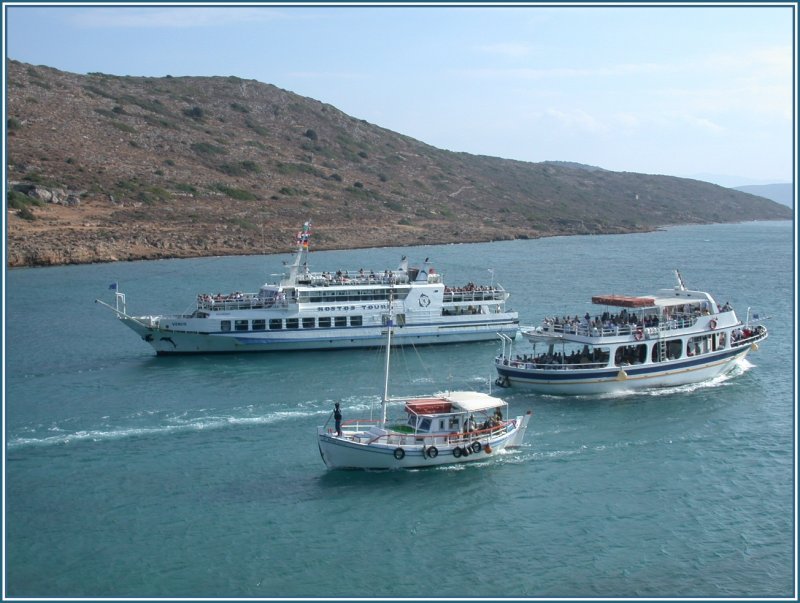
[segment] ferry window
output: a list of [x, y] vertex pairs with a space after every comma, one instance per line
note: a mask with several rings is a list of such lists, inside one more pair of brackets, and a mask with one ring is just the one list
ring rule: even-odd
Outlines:
[[712, 336], [702, 335], [704, 336], [694, 337], [690, 338], [687, 344], [686, 353], [687, 356], [694, 356], [707, 353], [712, 350]]
[[350, 319], [350, 326], [362, 326], [362, 316], [351, 316]]
[[320, 317], [318, 321], [318, 324], [319, 328], [327, 328], [331, 327], [331, 318], [329, 317]]
[[635, 345], [621, 346], [615, 351], [615, 365], [617, 366], [639, 364], [644, 363], [646, 358], [647, 348], [647, 344], [639, 344]]
[[304, 329], [313, 329], [315, 325], [315, 319], [312, 317], [307, 317], [302, 319], [302, 325]]
[[236, 320], [234, 325], [236, 331], [247, 331], [249, 327], [248, 322], [250, 321], [246, 320]]
[[289, 329], [298, 329], [299, 327], [299, 319], [297, 318], [288, 318], [290, 319], [286, 319], [286, 328]]
[[683, 351], [683, 344], [681, 339], [666, 340], [668, 341], [657, 342], [653, 345], [651, 357], [653, 362], [657, 362], [681, 358]]
[[256, 319], [252, 321], [252, 330], [257, 331], [262, 331], [266, 329], [266, 321], [263, 319]]
[[334, 318], [334, 323], [336, 327], [346, 327], [347, 325], [347, 317], [345, 316], [338, 316]]
[[269, 324], [269, 326], [270, 330], [278, 330], [282, 329], [282, 319], [270, 319]]
[[427, 432], [430, 431], [431, 423], [431, 419], [429, 418], [425, 418], [421, 420], [419, 427], [419, 431], [423, 431]]
[[222, 320], [220, 324], [221, 331], [230, 331], [231, 329], [231, 322], [228, 320]]

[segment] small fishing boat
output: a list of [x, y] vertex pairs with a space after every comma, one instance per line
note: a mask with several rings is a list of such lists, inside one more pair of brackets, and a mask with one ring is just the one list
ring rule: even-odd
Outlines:
[[[393, 319], [387, 319], [385, 376], [380, 419], [357, 419], [341, 421], [341, 414], [333, 427], [330, 420], [338, 411], [338, 406], [325, 425], [318, 427], [318, 444], [322, 460], [330, 469], [394, 469], [417, 468], [482, 460], [502, 449], [520, 447], [532, 412], [511, 419], [508, 415], [508, 405], [504, 400], [484, 393], [471, 391], [456, 391], [425, 397], [388, 397], [391, 341], [394, 328]], [[402, 406], [404, 415], [396, 420], [387, 420], [387, 412], [390, 405]]]
[[364, 269], [312, 272], [308, 265], [311, 225], [307, 221], [295, 237], [296, 253], [280, 282], [263, 284], [257, 292], [201, 293], [186, 313], [135, 316], [128, 313], [126, 296], [115, 282], [109, 287], [115, 291], [115, 306], [100, 300], [96, 302], [113, 310], [122, 323], [134, 331], [155, 350], [158, 355], [361, 348], [381, 345], [389, 294], [393, 295], [398, 309], [396, 344], [438, 344], [492, 340], [498, 333], [517, 336], [519, 324], [517, 312], [505, 308], [509, 293], [493, 280], [488, 284], [468, 283], [461, 286], [449, 286], [427, 257], [422, 266], [412, 267], [404, 255], [396, 269], [377, 271]]
[[514, 353], [512, 338], [502, 335], [502, 352], [494, 359], [498, 377], [496, 383], [501, 386], [521, 386], [540, 393], [563, 395], [593, 395], [657, 387], [676, 386], [702, 382], [728, 373], [751, 351], [755, 351], [769, 333], [760, 319], [748, 309], [746, 319], [743, 323], [729, 304], [720, 306], [708, 292], [687, 289], [679, 272], [675, 270], [677, 285], [672, 289], [661, 289], [654, 295], [639, 296], [601, 295], [592, 297], [592, 303], [606, 307], [602, 314], [557, 318], [546, 318], [540, 326], [522, 329], [522, 336], [533, 344], [529, 353]]

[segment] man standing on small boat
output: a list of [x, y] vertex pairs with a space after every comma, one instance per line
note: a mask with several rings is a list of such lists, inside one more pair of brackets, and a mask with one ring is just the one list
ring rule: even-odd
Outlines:
[[342, 437], [341, 423], [342, 419], [342, 414], [340, 410], [340, 403], [336, 401], [334, 411], [335, 427], [337, 436]]

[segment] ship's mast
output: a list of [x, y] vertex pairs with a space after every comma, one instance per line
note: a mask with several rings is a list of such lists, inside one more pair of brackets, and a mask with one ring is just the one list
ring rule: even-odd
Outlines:
[[306, 263], [308, 256], [311, 222], [307, 220], [303, 225], [302, 230], [297, 234], [296, 239], [297, 249], [292, 263], [288, 265], [288, 273], [283, 283], [285, 285], [296, 285], [298, 273], [305, 252]]

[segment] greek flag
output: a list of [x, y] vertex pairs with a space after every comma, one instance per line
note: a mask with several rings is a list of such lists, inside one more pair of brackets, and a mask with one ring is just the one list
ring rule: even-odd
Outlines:
[[117, 282], [115, 282], [109, 285], [109, 290], [117, 290], [118, 285]]

